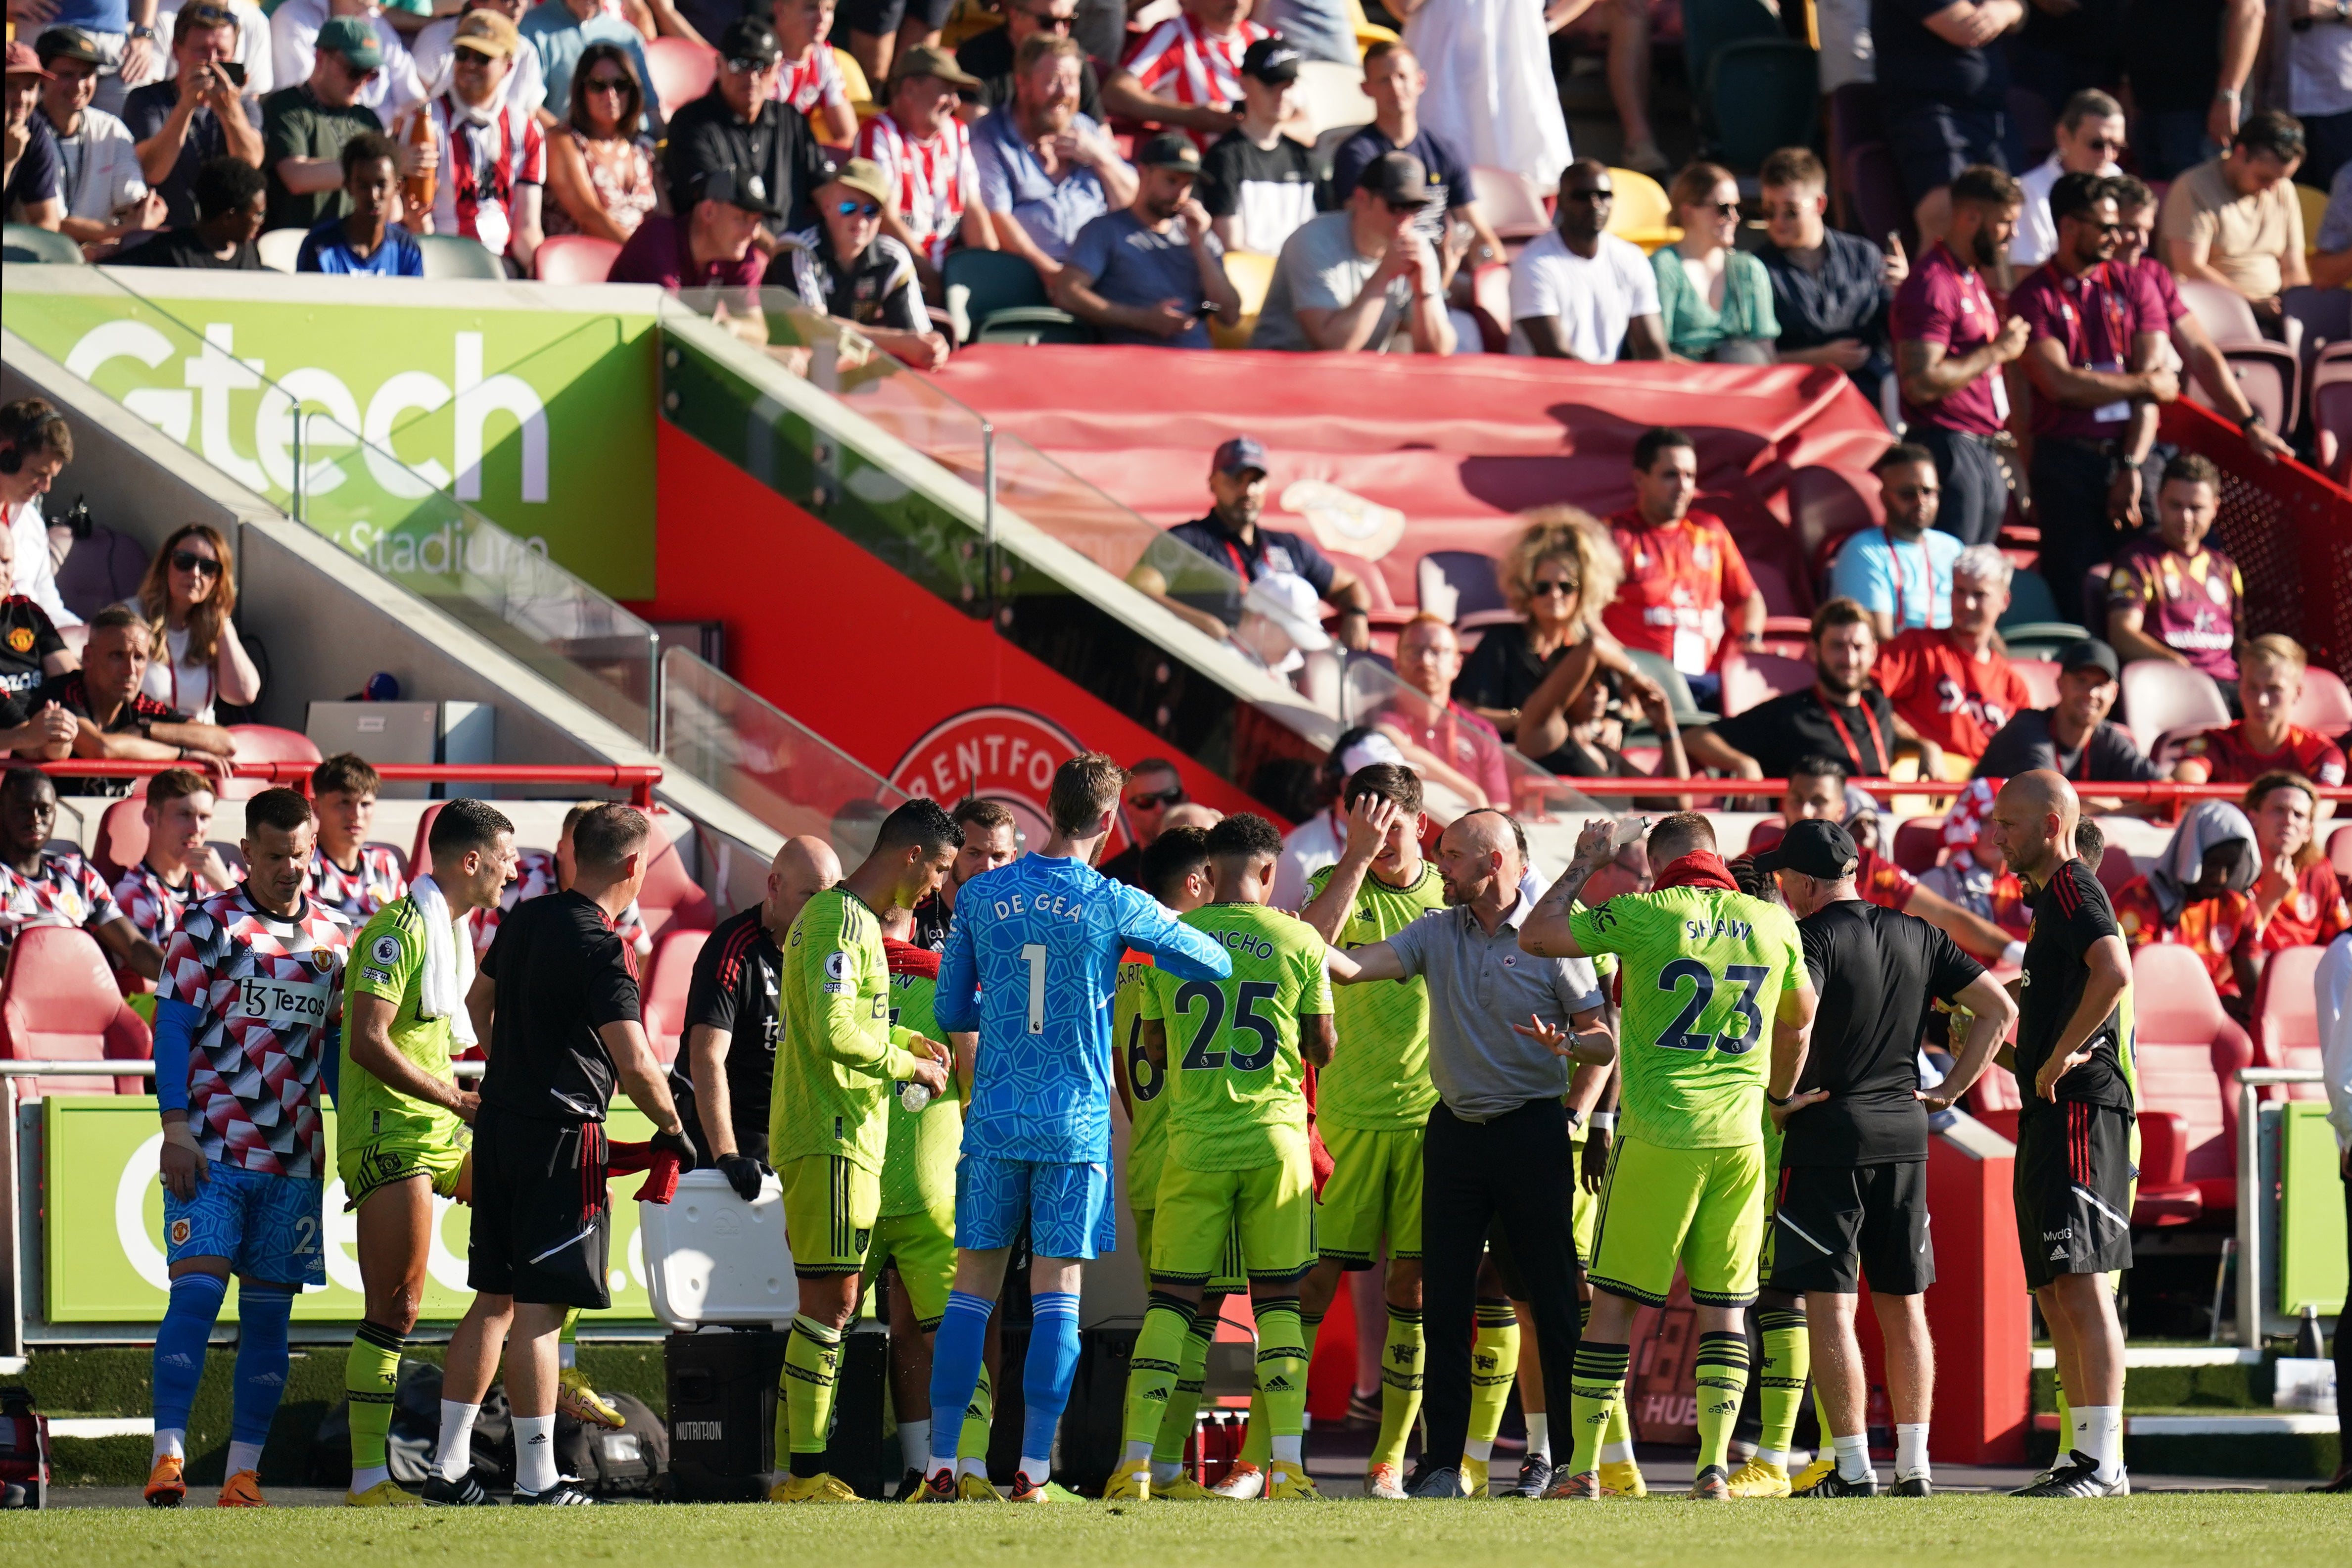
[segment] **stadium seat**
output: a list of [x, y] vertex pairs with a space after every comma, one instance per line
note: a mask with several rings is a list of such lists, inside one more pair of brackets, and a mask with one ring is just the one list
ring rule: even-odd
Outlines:
[[2133, 953], [2133, 992], [2139, 1102], [2145, 1109], [2179, 1114], [2183, 1123], [2183, 1179], [2198, 1186], [2208, 1214], [2235, 1217], [2237, 1183], [2236, 1144], [2238, 1136], [2235, 1071], [2253, 1063], [2253, 1044], [2247, 1032], [2225, 1015], [2200, 956], [2187, 946], [2168, 942], [2145, 945]]
[[2327, 839], [2327, 853], [2331, 866], [2340, 878], [2352, 878], [2352, 824], [2335, 828]]
[[667, 1066], [675, 1060], [681, 1047], [687, 1002], [694, 964], [709, 934], [707, 930], [671, 930], [657, 942], [645, 982], [642, 1006], [642, 1022], [657, 1059]]
[[1594, 873], [1580, 896], [1581, 901], [1589, 908], [1596, 908], [1608, 900], [1622, 894], [1638, 891], [1639, 883], [1633, 874], [1612, 861]]
[[2023, 622], [2000, 627], [2000, 634], [2012, 659], [2020, 658], [2051, 658], [2070, 643], [2091, 636], [2089, 629], [2072, 622], [2057, 620]]
[[1459, 551], [1431, 551], [1422, 555], [1416, 564], [1419, 605], [1462, 626], [1468, 616], [1515, 617], [1496, 579], [1496, 561], [1486, 555]]
[[1225, 273], [1240, 297], [1241, 313], [1236, 322], [1229, 326], [1213, 316], [1210, 321], [1210, 332], [1214, 346], [1220, 349], [1246, 349], [1274, 278], [1277, 258], [1253, 252], [1235, 250], [1224, 253]]
[[1298, 64], [1298, 102], [1308, 121], [1312, 135], [1335, 127], [1360, 125], [1372, 121], [1375, 106], [1362, 86], [1362, 71], [1357, 65], [1309, 58]]
[[2179, 1112], [2142, 1108], [2136, 1120], [2140, 1135], [2139, 1174], [2131, 1217], [2134, 1227], [2162, 1228], [2188, 1224], [2202, 1217], [2206, 1212], [2205, 1197], [2199, 1184], [2187, 1179], [2185, 1170], [2188, 1150], [2187, 1119]]
[[656, 828], [651, 859], [636, 901], [649, 939], [658, 944], [671, 929], [709, 931], [716, 923], [713, 900], [688, 874], [676, 845]]
[[1075, 319], [1053, 309], [1043, 282], [1033, 266], [1010, 252], [960, 248], [950, 251], [943, 266], [946, 303], [961, 342], [975, 342], [992, 317], [1018, 311], [1023, 317], [1050, 315], [1075, 323]]
[[[2184, 278], [2176, 280], [2183, 301], [2194, 312], [2224, 356], [2248, 398], [2283, 435], [2294, 429], [2300, 411], [2299, 388], [2302, 369], [2296, 346], [2272, 342], [2262, 331], [2247, 301], [2232, 289], [2200, 279]], [[2205, 390], [2192, 382], [2182, 389], [2190, 399], [2210, 408], [2213, 405]], [[2290, 340], [2300, 340], [2300, 331], [2291, 326]]]
[[1328, 186], [1333, 178], [1338, 150], [1353, 133], [1364, 128], [1361, 124], [1352, 125], [1336, 125], [1322, 129], [1318, 133], [1310, 152], [1310, 163], [1318, 186]]
[[1639, 172], [1612, 166], [1610, 170], [1614, 195], [1607, 231], [1651, 252], [1680, 239], [1682, 232], [1673, 220], [1672, 205], [1664, 187], [1654, 177]]
[[644, 45], [643, 52], [653, 94], [666, 120], [673, 118], [681, 108], [708, 93], [715, 83], [719, 61], [716, 49], [678, 37], [657, 37]]
[[1794, 541], [1816, 587], [1824, 580], [1838, 546], [1850, 534], [1882, 523], [1880, 509], [1863, 494], [1849, 476], [1829, 467], [1809, 466], [1790, 470], [1787, 487], [1787, 502]]
[[1905, 196], [1900, 172], [1890, 146], [1883, 141], [1869, 141], [1849, 147], [1844, 154], [1843, 173], [1852, 195], [1854, 216], [1864, 233], [1884, 244], [1884, 235], [1900, 234], [1915, 258], [1917, 254], [1913, 207]]
[[[2321, 1041], [2317, 1023], [2314, 978], [2325, 949], [2317, 946], [2299, 946], [2278, 951], [2267, 959], [2256, 994], [2253, 1032], [2256, 1065], [2271, 1068], [2318, 1068], [2321, 1065]], [[2317, 1081], [2275, 1086], [2264, 1091], [2264, 1098], [2325, 1102], [2325, 1085]]]
[[1541, 235], [1551, 226], [1551, 218], [1543, 206], [1542, 195], [1526, 176], [1512, 171], [1480, 164], [1472, 169], [1473, 187], [1481, 211], [1497, 235], [1506, 239], [1528, 239]]
[[1897, 866], [1915, 876], [1922, 874], [1941, 863], [1943, 852], [1945, 818], [1938, 816], [1906, 819], [1895, 829], [1891, 858]]
[[1727, 718], [1748, 710], [1779, 695], [1805, 689], [1814, 681], [1814, 668], [1810, 661], [1765, 652], [1748, 652], [1726, 646], [1721, 662], [1723, 715]]
[[2111, 897], [2140, 874], [2133, 857], [2119, 844], [2110, 842], [2105, 847], [2096, 875], [2103, 888]]
[[560, 284], [604, 284], [622, 247], [612, 240], [583, 235], [562, 235], [544, 239], [534, 254], [534, 277], [538, 281]]
[[2352, 730], [2352, 690], [2336, 672], [2315, 664], [2305, 671], [2303, 693], [2290, 713], [2294, 724], [2333, 737]]
[[79, 244], [62, 234], [30, 225], [7, 223], [0, 233], [0, 258], [10, 263], [81, 265], [85, 260]]
[[144, 818], [143, 784], [139, 786], [142, 794], [113, 801], [102, 813], [92, 844], [89, 860], [111, 887], [122, 873], [143, 858], [148, 845], [148, 829]]
[[1480, 329], [1482, 345], [1488, 353], [1507, 353], [1510, 332], [1514, 324], [1509, 300], [1510, 268], [1505, 262], [1489, 262], [1474, 268], [1472, 282], [1472, 313]]
[[264, 267], [279, 272], [290, 274], [296, 272], [301, 247], [308, 235], [309, 229], [290, 226], [265, 231], [257, 241], [257, 253]]
[[2011, 658], [2011, 664], [2032, 693], [2032, 700], [2037, 708], [2050, 708], [2057, 704], [2059, 668], [2054, 661], [2047, 659]]
[[[324, 759], [316, 745], [302, 733], [268, 725], [230, 725], [229, 732], [235, 743], [234, 761], [240, 763], [265, 762], [296, 763], [312, 768]], [[230, 781], [222, 793], [225, 799], [247, 799], [270, 785], [266, 780], [241, 776]]]
[[[145, 1022], [128, 1005], [115, 984], [103, 950], [93, 936], [77, 928], [48, 926], [25, 928], [15, 939], [5, 979], [0, 979], [0, 1056], [11, 1060], [146, 1060], [152, 1058], [152, 1036]], [[59, 1077], [31, 1079], [32, 1094], [148, 1093], [146, 1081], [137, 1077], [101, 1078]]]
[[[1717, 55], [1728, 44], [1740, 39], [1772, 40], [1789, 38], [1777, 10], [1761, 0], [1684, 0], [1682, 9], [1685, 36], [1683, 52], [1688, 84], [1699, 117], [1702, 134], [1711, 141], [1719, 129], [1708, 98]], [[1810, 134], [1802, 132], [1795, 140], [1810, 142]]]
[[2010, 626], [2038, 622], [2053, 622], [2060, 620], [2055, 597], [2047, 582], [2036, 570], [2020, 569], [2013, 572], [2011, 584], [2011, 605], [1997, 620], [1997, 628], [2005, 632]]
[[1686, 727], [1709, 723], [1710, 720], [1697, 706], [1685, 678], [1666, 658], [1646, 649], [1626, 648], [1627, 656], [1633, 664], [1664, 691], [1678, 725]]
[[1777, 817], [1768, 817], [1759, 822], [1752, 827], [1743, 853], [1751, 856], [1759, 854], [1778, 844], [1787, 832], [1787, 825]]
[[2023, 1100], [2012, 1072], [1997, 1065], [1990, 1065], [1969, 1093], [1966, 1107], [1972, 1115], [2013, 1142]]
[[458, 236], [420, 235], [415, 237], [421, 251], [425, 279], [436, 281], [470, 280], [508, 281], [503, 260], [477, 241]]
[[1709, 65], [1704, 110], [1713, 128], [1709, 140], [1712, 154], [1736, 170], [1752, 170], [1779, 147], [1807, 144], [1813, 140], [1820, 111], [1816, 51], [1802, 41], [1784, 37], [1736, 38], [1720, 46]]
[[2168, 735], [2228, 725], [2231, 718], [2212, 679], [2196, 669], [2160, 659], [2135, 659], [2122, 666], [2120, 720], [2144, 752], [2154, 757], [2159, 742]]
[[2315, 465], [2338, 483], [2352, 474], [2352, 342], [2332, 342], [2320, 349], [2313, 366], [2310, 402]]
[[430, 868], [430, 859], [428, 847], [431, 826], [446, 802], [434, 802], [420, 814], [413, 841], [407, 855], [408, 865], [413, 868]]

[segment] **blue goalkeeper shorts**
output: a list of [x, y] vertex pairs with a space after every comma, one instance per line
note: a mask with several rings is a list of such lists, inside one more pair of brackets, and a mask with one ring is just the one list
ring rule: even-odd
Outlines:
[[185, 1258], [216, 1257], [227, 1259], [234, 1274], [257, 1281], [318, 1287], [326, 1285], [321, 1232], [323, 1181], [254, 1173], [212, 1160], [205, 1167], [210, 1179], [198, 1184], [194, 1196], [184, 1202], [164, 1193], [164, 1228], [167, 1261], [174, 1264]]
[[1013, 1246], [1026, 1219], [1033, 1257], [1087, 1260], [1116, 1249], [1116, 1208], [1109, 1201], [1109, 1171], [1106, 1164], [1034, 1162], [965, 1152], [959, 1162], [955, 1215], [956, 1246], [963, 1249], [986, 1250]]

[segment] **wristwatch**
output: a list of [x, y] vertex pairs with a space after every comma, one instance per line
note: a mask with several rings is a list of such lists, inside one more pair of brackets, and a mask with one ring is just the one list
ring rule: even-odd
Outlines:
[[159, 38], [158, 30], [151, 25], [139, 24], [129, 27], [128, 32], [131, 37], [152, 40]]

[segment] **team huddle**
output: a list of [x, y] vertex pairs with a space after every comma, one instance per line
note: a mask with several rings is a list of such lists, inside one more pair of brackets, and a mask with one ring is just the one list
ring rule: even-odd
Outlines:
[[[1131, 888], [1096, 870], [1127, 775], [1096, 753], [1056, 771], [1045, 843], [1021, 858], [1003, 806], [908, 801], [846, 875], [814, 840], [785, 845], [761, 904], [720, 925], [696, 971], [685, 1052], [665, 1079], [645, 1038], [628, 946], [612, 929], [641, 881], [648, 824], [628, 807], [596, 806], [576, 821], [568, 888], [509, 909], [476, 971], [466, 917], [497, 906], [516, 858], [510, 825], [480, 802], [451, 802], [431, 829], [432, 872], [359, 930], [304, 896], [313, 821], [301, 795], [272, 790], [248, 805], [248, 882], [194, 908], [167, 952], [156, 1035], [173, 1305], [157, 1342], [155, 1503], [179, 1502], [185, 1415], [228, 1275], [241, 1279], [236, 1416], [224, 1504], [258, 1505], [257, 1455], [284, 1379], [286, 1309], [320, 1280], [321, 1092], [335, 1099], [338, 1170], [356, 1215], [367, 1312], [350, 1353], [354, 1505], [415, 1504], [383, 1467], [391, 1398], [417, 1305], [435, 1194], [472, 1202], [471, 1308], [448, 1348], [441, 1436], [422, 1502], [479, 1506], [469, 1429], [502, 1356], [517, 1426], [517, 1503], [593, 1501], [554, 1468], [556, 1402], [596, 1419], [600, 1403], [557, 1370], [569, 1314], [605, 1306], [606, 1177], [645, 1160], [600, 1128], [616, 1086], [654, 1121], [654, 1149], [715, 1166], [748, 1202], [779, 1186], [799, 1294], [778, 1380], [775, 1503], [857, 1501], [826, 1466], [844, 1331], [887, 1274], [904, 1501], [1045, 1501], [1078, 1357], [1081, 1268], [1118, 1244], [1112, 1117], [1129, 1119], [1123, 1185], [1150, 1300], [1133, 1348], [1108, 1499], [1316, 1500], [1302, 1446], [1316, 1331], [1346, 1272], [1387, 1263], [1380, 1431], [1364, 1479], [1372, 1498], [1643, 1496], [1624, 1405], [1634, 1317], [1685, 1279], [1696, 1312], [1697, 1498], [1874, 1496], [1854, 1313], [1864, 1277], [1885, 1336], [1898, 1440], [1894, 1495], [1926, 1496], [1933, 1355], [1919, 1302], [1935, 1276], [1924, 1194], [1928, 1123], [1998, 1060], [2031, 1086], [2018, 1159], [2020, 1237], [2073, 1399], [2074, 1445], [2027, 1496], [2121, 1493], [2119, 1360], [2105, 1274], [2128, 1260], [2130, 995], [2105, 896], [2073, 854], [2076, 803], [2054, 773], [2011, 780], [1993, 809], [2005, 856], [2036, 892], [2021, 1022], [2009, 992], [1934, 926], [1860, 899], [1854, 842], [1837, 823], [1802, 821], [1767, 854], [1726, 864], [1706, 817], [1679, 813], [1648, 827], [1649, 889], [1584, 906], [1579, 894], [1622, 850], [1622, 824], [1591, 822], [1549, 891], [1532, 878], [1519, 825], [1493, 809], [1458, 817], [1426, 859], [1420, 781], [1403, 765], [1371, 763], [1346, 780], [1347, 841], [1295, 916], [1269, 908], [1281, 836], [1255, 815], [1162, 829]], [[1213, 1489], [1185, 1461], [1226, 1296], [1247, 1290], [1257, 1344], [1246, 1447]], [[1020, 1460], [1002, 1492], [986, 1464], [998, 1360], [992, 1319], [1016, 1253], [1030, 1260]], [[1761, 1330], [1757, 1451], [1735, 1471], [1729, 1444], [1749, 1379], [1750, 1310]], [[1528, 1431], [1518, 1477], [1489, 1476], [1494, 1442], [1516, 1379]], [[1792, 1436], [1812, 1381], [1825, 1451], [1791, 1476]], [[453, 1046], [481, 1043], [491, 1063], [478, 1098], [452, 1077]], [[1931, 1024], [1955, 1065], [1931, 1090], [1916, 1066]]]

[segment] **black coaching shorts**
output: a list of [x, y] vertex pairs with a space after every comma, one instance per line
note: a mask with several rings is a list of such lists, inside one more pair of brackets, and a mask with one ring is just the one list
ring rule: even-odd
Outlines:
[[1853, 1166], [1783, 1166], [1773, 1221], [1771, 1289], [1794, 1293], [1857, 1294], [1866, 1278], [1869, 1290], [1885, 1295], [1921, 1294], [1936, 1279], [1926, 1194], [1926, 1162], [1916, 1161]]
[[2021, 1122], [2014, 1169], [2014, 1206], [2027, 1284], [2037, 1290], [2064, 1274], [2105, 1273], [2132, 1267], [2129, 1222], [2134, 1170], [2129, 1153], [2134, 1114], [2120, 1109], [2063, 1100], [2053, 1110]]
[[474, 1181], [467, 1282], [475, 1291], [510, 1297], [520, 1302], [601, 1310], [610, 1307], [608, 1146], [601, 1125], [563, 1123], [520, 1116], [485, 1104], [478, 1111], [473, 1132]]

